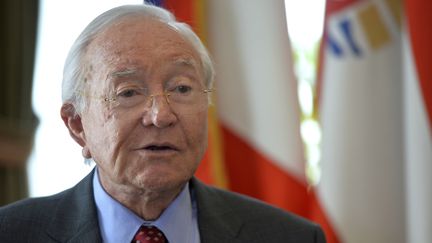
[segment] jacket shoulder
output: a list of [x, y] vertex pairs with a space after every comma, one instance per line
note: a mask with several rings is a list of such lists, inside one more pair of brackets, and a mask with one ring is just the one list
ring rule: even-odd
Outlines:
[[38, 235], [41, 237], [54, 216], [55, 209], [57, 208], [58, 203], [68, 191], [63, 192], [49, 197], [32, 198], [26, 199], [1, 207], [0, 208], [0, 242], [6, 239], [12, 242], [12, 237], [16, 237], [17, 240], [26, 237], [24, 232], [31, 234], [35, 234], [34, 237], [39, 239]]
[[98, 227], [96, 207], [94, 201], [92, 183], [93, 173], [91, 173], [72, 188], [51, 196], [45, 197], [25, 199], [9, 205], [0, 208], [0, 242], [76, 242], [71, 239], [82, 239], [80, 237], [88, 239], [98, 239]]
[[16, 218], [37, 220], [39, 218], [43, 218], [48, 217], [52, 211], [47, 209], [53, 209], [57, 204], [64, 196], [70, 189], [51, 196], [44, 197], [24, 199], [2, 207], [0, 207], [0, 218], [8, 217], [10, 219]]
[[308, 227], [312, 227], [316, 226], [316, 224], [302, 217], [269, 204], [254, 198], [241, 194], [212, 187], [210, 186], [208, 190], [212, 192], [215, 196], [220, 198], [220, 200], [224, 202], [224, 204], [237, 214], [245, 218], [249, 221], [257, 219], [261, 221], [269, 220], [270, 221], [276, 221], [283, 224], [287, 224], [291, 226], [295, 226], [297, 228]]
[[[217, 222], [235, 225], [240, 229], [238, 235], [239, 238], [248, 242], [325, 242], [324, 234], [320, 226], [315, 223], [297, 215], [261, 201], [241, 194], [220, 189], [204, 185], [198, 182], [197, 189], [197, 197], [199, 213], [203, 213], [206, 217], [210, 217], [213, 222]], [[213, 213], [206, 213], [210, 211]]]

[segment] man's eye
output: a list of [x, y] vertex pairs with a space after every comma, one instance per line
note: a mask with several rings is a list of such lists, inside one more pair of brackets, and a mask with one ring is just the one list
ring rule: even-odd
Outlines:
[[128, 90], [124, 90], [118, 93], [117, 96], [124, 98], [128, 98], [132, 97], [136, 95], [138, 95], [141, 93], [138, 90], [134, 89], [126, 89]]
[[173, 92], [181, 94], [186, 94], [192, 91], [192, 87], [184, 85], [178, 85], [180, 86], [176, 86], [173, 91]]

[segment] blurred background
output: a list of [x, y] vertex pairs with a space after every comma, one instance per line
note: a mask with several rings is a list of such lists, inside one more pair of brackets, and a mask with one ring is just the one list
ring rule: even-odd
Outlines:
[[[196, 175], [204, 182], [255, 197], [313, 220], [324, 227], [328, 242], [429, 242], [432, 237], [432, 178], [432, 76], [431, 19], [432, 4], [424, 0], [273, 0], [269, 1], [255, 0], [151, 0], [152, 3], [171, 10], [179, 20], [187, 22], [206, 44], [213, 58], [217, 74], [214, 101], [209, 113], [209, 148]], [[2, 35], [1, 41], [0, 136], [0, 206], [23, 198], [50, 195], [71, 187], [92, 170], [94, 165], [86, 165], [81, 155], [81, 149], [70, 137], [59, 116], [63, 64], [70, 46], [85, 26], [100, 13], [115, 6], [143, 2], [128, 0], [57, 1], [53, 0], [16, 1], [2, 1], [0, 6]]]

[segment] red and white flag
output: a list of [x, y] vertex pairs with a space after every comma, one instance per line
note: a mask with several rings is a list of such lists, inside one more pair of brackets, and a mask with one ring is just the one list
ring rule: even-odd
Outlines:
[[209, 44], [216, 68], [217, 109], [223, 133], [223, 144], [230, 188], [256, 197], [263, 198], [280, 205], [288, 204], [287, 198], [291, 198], [292, 207], [302, 207], [301, 197], [296, 197], [294, 191], [306, 188], [303, 147], [300, 136], [300, 113], [298, 104], [296, 82], [292, 68], [291, 51], [287, 31], [283, 1], [274, 1], [270, 4], [262, 1], [239, 0], [241, 1], [209, 1]]

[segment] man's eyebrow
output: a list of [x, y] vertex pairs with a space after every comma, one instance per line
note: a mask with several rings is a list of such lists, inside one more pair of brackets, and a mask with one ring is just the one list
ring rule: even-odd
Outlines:
[[112, 72], [108, 74], [108, 77], [123, 77], [130, 76], [136, 74], [137, 70], [135, 69], [122, 69], [124, 70], [116, 71]]
[[188, 58], [180, 57], [182, 58], [177, 58], [173, 60], [173, 63], [176, 65], [181, 66], [185, 66], [194, 68], [198, 68], [197, 62], [193, 59], [192, 58]]

